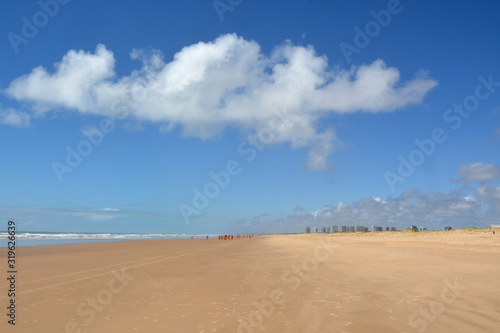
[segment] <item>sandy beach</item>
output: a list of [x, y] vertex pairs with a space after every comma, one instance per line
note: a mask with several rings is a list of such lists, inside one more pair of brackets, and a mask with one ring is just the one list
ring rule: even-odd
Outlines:
[[[1, 332], [195, 332], [199, 333], [222, 332], [498, 332], [500, 325], [500, 233], [487, 230], [459, 230], [450, 232], [395, 232], [265, 236], [227, 241], [214, 239], [134, 241], [18, 248], [17, 252], [16, 301], [16, 326], [7, 324], [9, 280], [2, 279], [0, 301], [3, 311], [0, 321]], [[0, 258], [6, 267], [6, 251], [2, 251]]]

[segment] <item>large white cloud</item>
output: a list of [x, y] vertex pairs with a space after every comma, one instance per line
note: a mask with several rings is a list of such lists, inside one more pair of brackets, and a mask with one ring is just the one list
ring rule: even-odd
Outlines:
[[288, 42], [276, 47], [269, 56], [262, 54], [258, 44], [229, 33], [207, 43], [201, 42], [186, 47], [174, 55], [173, 61], [165, 62], [160, 51], [146, 52], [135, 49], [130, 56], [142, 62], [142, 67], [127, 76], [117, 77], [114, 71], [114, 55], [103, 45], [98, 45], [95, 53], [71, 50], [56, 64], [53, 72], [37, 66], [30, 74], [15, 79], [6, 90], [7, 94], [18, 100], [31, 103], [35, 112], [42, 114], [53, 109], [62, 109], [113, 117], [125, 114], [138, 120], [159, 123], [163, 132], [180, 125], [184, 135], [206, 139], [220, 134], [229, 126], [238, 128], [248, 135], [255, 135], [261, 128], [268, 128], [277, 117], [281, 120], [278, 126], [271, 127], [274, 133], [271, 143], [289, 142], [294, 148], [310, 147], [308, 166], [312, 169], [327, 169], [326, 157], [341, 145], [333, 129], [318, 131], [318, 121], [330, 113], [374, 112], [386, 112], [421, 102], [426, 95], [437, 83], [420, 70], [411, 81], [401, 83], [399, 71], [378, 59], [371, 64], [344, 70], [339, 69], [331, 70], [326, 57], [317, 55], [312, 47], [295, 46]]

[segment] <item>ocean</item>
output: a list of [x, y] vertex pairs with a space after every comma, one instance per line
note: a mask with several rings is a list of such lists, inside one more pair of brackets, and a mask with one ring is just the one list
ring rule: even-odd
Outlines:
[[[205, 238], [207, 234], [173, 234], [149, 233], [82, 233], [60, 232], [16, 232], [16, 247], [29, 246], [37, 246], [81, 243], [102, 242], [136, 240], [167, 239], [190, 239], [192, 235], [195, 238]], [[6, 232], [0, 232], [0, 247], [7, 247], [9, 234]], [[208, 234], [208, 237], [217, 237], [217, 235]]]

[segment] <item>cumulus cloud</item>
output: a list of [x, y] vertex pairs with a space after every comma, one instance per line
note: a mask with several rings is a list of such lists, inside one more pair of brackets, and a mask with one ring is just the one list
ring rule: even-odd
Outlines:
[[[328, 206], [310, 213], [289, 215], [284, 217], [260, 217], [238, 223], [252, 230], [264, 230], [272, 232], [278, 232], [284, 230], [299, 232], [304, 231], [306, 226], [319, 227], [337, 225], [344, 225], [353, 226], [360, 225], [368, 227], [372, 225], [385, 226], [394, 226], [400, 229], [405, 229], [409, 225], [415, 225], [435, 229], [441, 229], [445, 225], [450, 225], [456, 228], [469, 227], [474, 224], [484, 227], [500, 222], [500, 187], [493, 187], [479, 186], [475, 193], [475, 197], [464, 195], [458, 192], [445, 193], [421, 193], [417, 188], [412, 188], [403, 193], [398, 197], [390, 197], [385, 200], [378, 198], [364, 198], [350, 205], [340, 202], [336, 205]], [[486, 202], [490, 208], [482, 207]]]
[[462, 177], [456, 180], [452, 180], [455, 182], [467, 183], [480, 182], [485, 182], [500, 179], [500, 167], [493, 164], [485, 164], [482, 162], [476, 162], [471, 164], [465, 165], [458, 168], [458, 171]]
[[330, 69], [326, 56], [317, 55], [313, 47], [294, 46], [289, 41], [276, 47], [270, 55], [264, 55], [255, 41], [248, 41], [234, 34], [222, 36], [211, 42], [201, 42], [185, 47], [177, 53], [170, 62], [165, 62], [161, 52], [134, 50], [130, 56], [142, 62], [142, 67], [127, 76], [118, 77], [114, 71], [114, 54], [103, 45], [98, 45], [94, 53], [71, 49], [51, 72], [42, 67], [35, 68], [31, 73], [15, 79], [6, 90], [7, 94], [20, 101], [31, 103], [35, 113], [43, 114], [55, 108], [112, 117], [127, 115], [137, 120], [158, 123], [161, 132], [168, 132], [178, 126], [184, 135], [206, 139], [219, 135], [228, 127], [239, 128], [246, 136], [256, 135], [262, 128], [271, 128], [273, 132], [269, 144], [288, 142], [294, 148], [309, 147], [308, 165], [309, 169], [326, 170], [328, 156], [342, 145], [333, 128], [319, 131], [318, 121], [332, 113], [372, 112], [388, 112], [405, 107], [410, 104], [418, 104], [437, 83], [424, 71], [418, 71], [412, 80], [402, 83], [398, 69], [388, 66], [380, 59], [370, 64], [348, 69]]
[[[103, 94], [109, 93], [102, 90], [106, 81], [114, 76], [114, 58], [112, 52], [108, 51], [103, 45], [98, 45], [95, 54], [82, 51], [71, 50], [63, 57], [61, 62], [55, 64], [55, 73], [50, 73], [42, 67], [36, 67], [30, 74], [19, 77], [12, 82], [5, 92], [19, 100], [32, 102], [36, 112], [42, 113], [54, 108], [75, 109], [83, 113], [89, 112], [104, 102], [98, 100], [97, 90], [101, 90]], [[98, 109], [93, 111], [99, 113]]]
[[30, 115], [26, 113], [18, 111], [12, 108], [3, 109], [0, 105], [0, 124], [2, 124], [17, 127], [28, 127], [30, 124]]
[[488, 186], [482, 185], [477, 187], [475, 191], [475, 195], [483, 202], [487, 204], [490, 208], [498, 213], [500, 212], [500, 186], [492, 187], [494, 186]]

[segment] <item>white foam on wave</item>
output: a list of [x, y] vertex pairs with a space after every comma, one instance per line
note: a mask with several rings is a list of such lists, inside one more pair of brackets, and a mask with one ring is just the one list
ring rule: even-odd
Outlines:
[[[97, 240], [142, 239], [178, 239], [189, 238], [192, 236], [199, 238], [206, 237], [207, 234], [199, 235], [201, 234], [177, 234], [145, 233], [146, 234], [138, 233], [55, 233], [33, 232], [16, 232], [16, 238], [21, 239], [54, 239], [77, 240]], [[6, 238], [10, 235], [4, 232], [0, 234], [0, 238]], [[209, 238], [218, 235], [208, 234]]]

